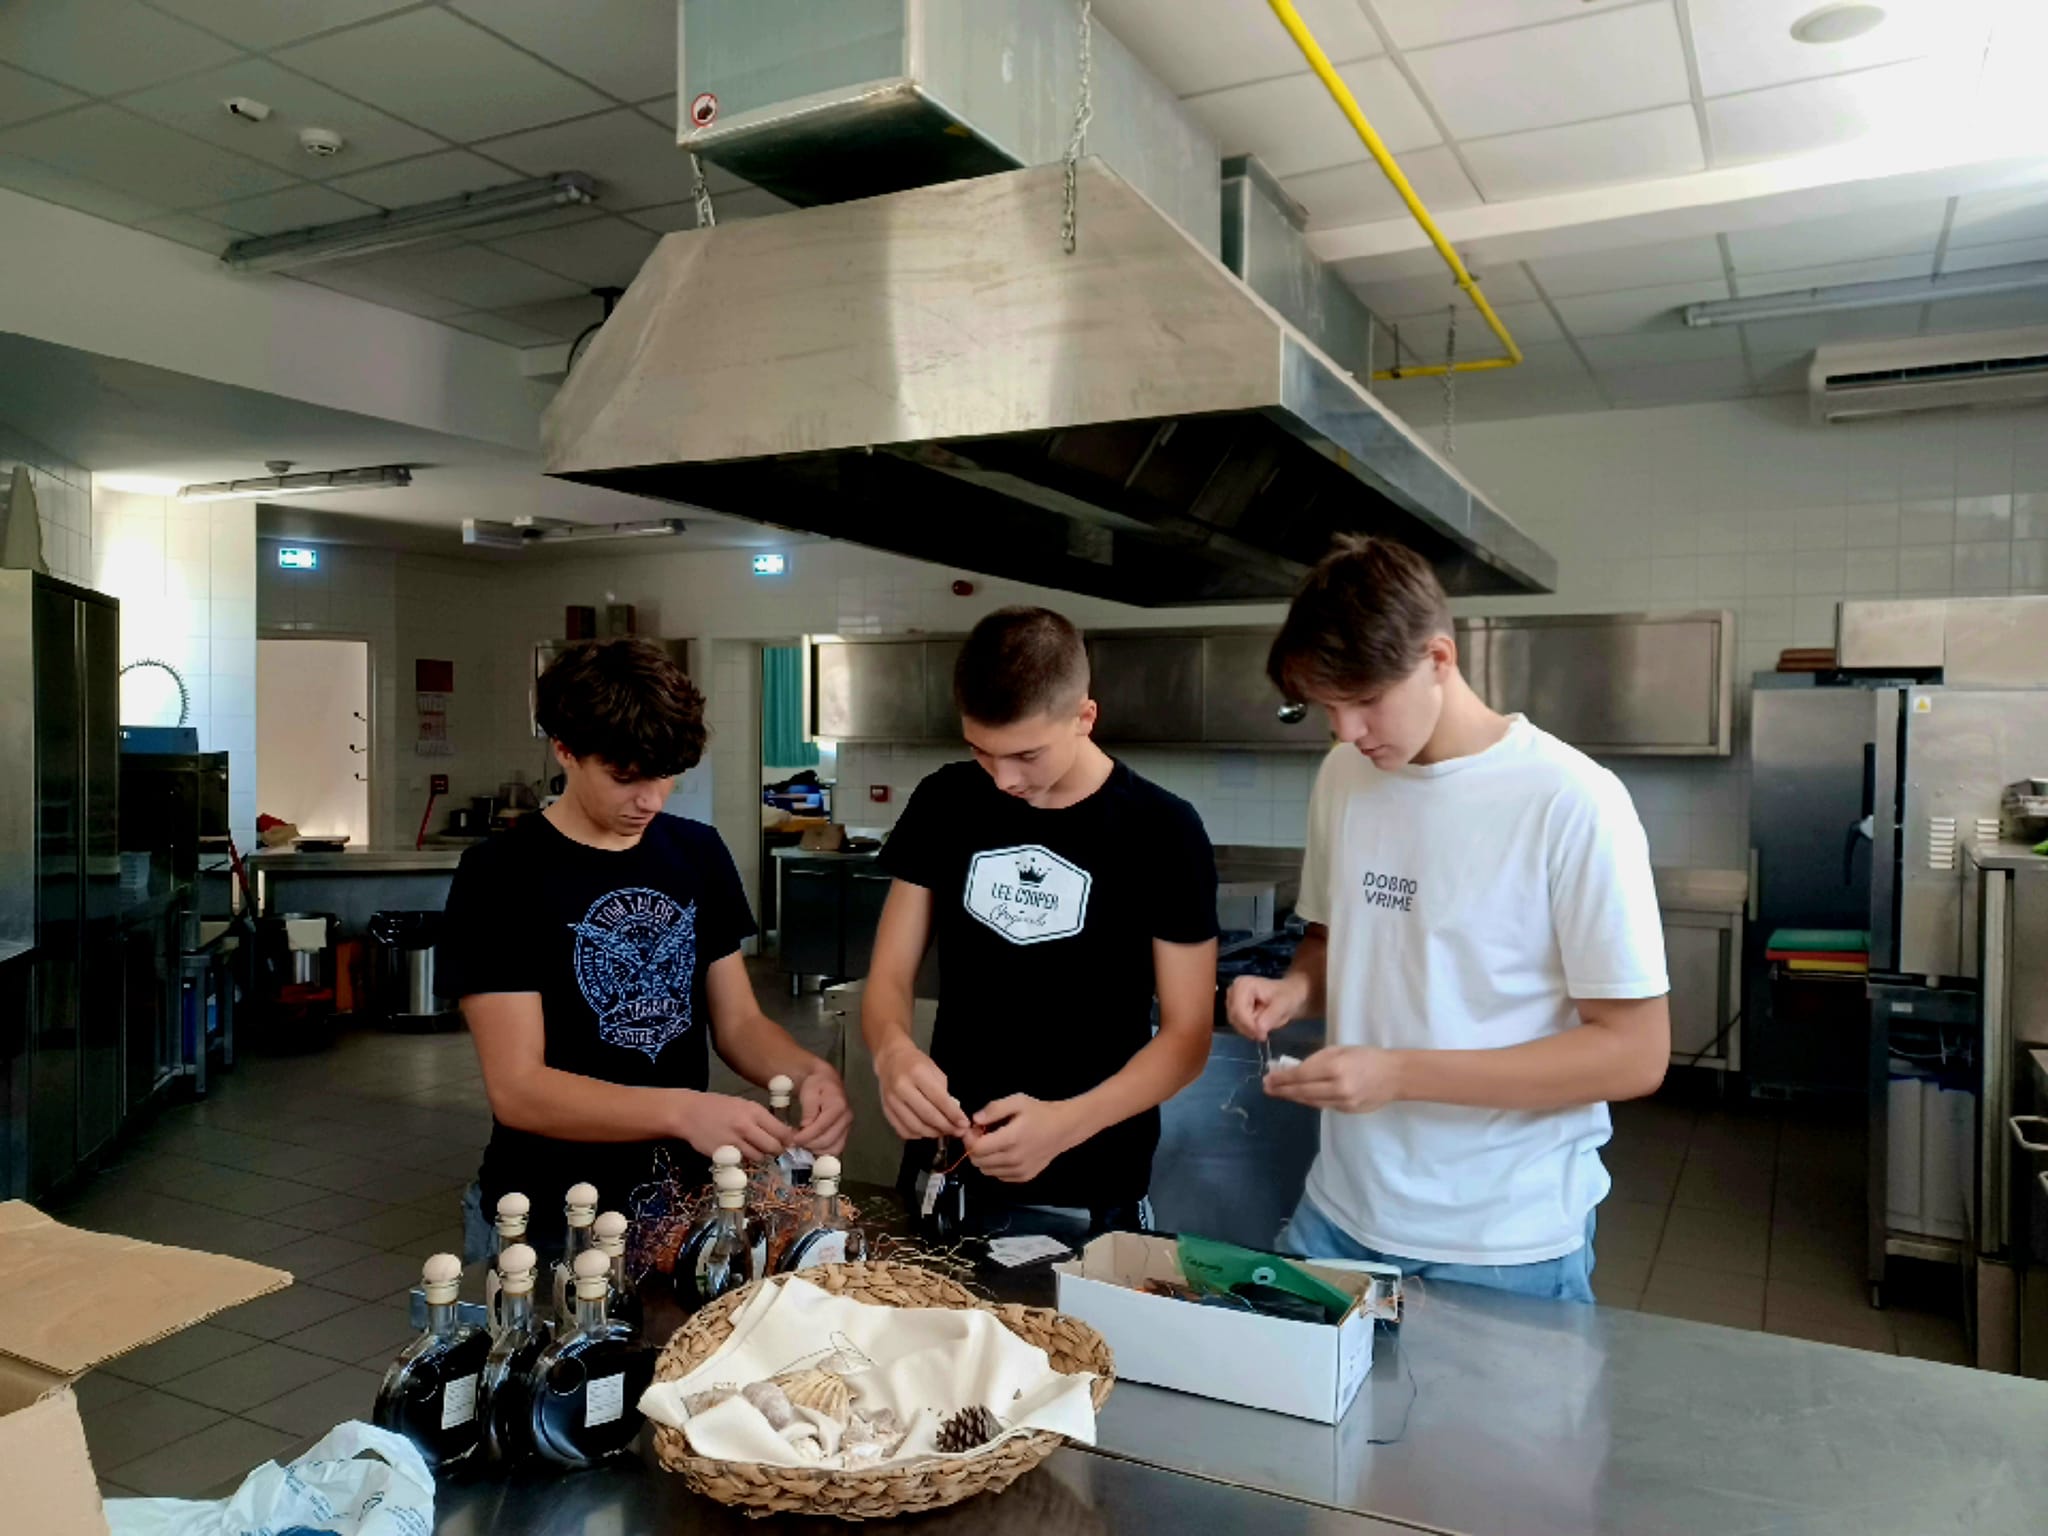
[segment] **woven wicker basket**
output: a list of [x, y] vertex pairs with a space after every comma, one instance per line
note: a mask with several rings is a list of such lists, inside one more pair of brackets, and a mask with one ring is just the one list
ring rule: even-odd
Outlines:
[[[803, 1514], [855, 1521], [886, 1518], [944, 1507], [981, 1492], [1000, 1492], [1058, 1448], [1064, 1437], [1044, 1431], [1013, 1435], [976, 1454], [908, 1462], [872, 1470], [846, 1471], [772, 1466], [707, 1459], [694, 1454], [680, 1429], [657, 1425], [654, 1446], [662, 1466], [682, 1476], [692, 1491], [754, 1515]], [[1099, 1412], [1113, 1385], [1113, 1356], [1101, 1336], [1085, 1324], [1055, 1311], [984, 1303], [954, 1281], [917, 1265], [883, 1261], [809, 1269], [802, 1278], [829, 1292], [884, 1306], [986, 1310], [1021, 1338], [1045, 1350], [1054, 1370], [1066, 1374], [1093, 1372], [1092, 1398]], [[657, 1382], [683, 1379], [722, 1345], [730, 1333], [734, 1314], [753, 1294], [751, 1285], [704, 1308], [679, 1329], [662, 1352], [653, 1377]]]

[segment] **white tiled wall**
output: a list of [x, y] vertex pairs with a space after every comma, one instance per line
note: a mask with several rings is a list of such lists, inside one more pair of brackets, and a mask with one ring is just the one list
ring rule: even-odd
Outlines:
[[183, 503], [167, 498], [101, 489], [92, 492], [92, 585], [121, 599], [122, 661], [153, 658], [169, 662], [186, 681], [202, 750], [230, 752], [230, 824], [242, 848], [253, 847], [256, 812], [256, 549], [254, 504], [247, 502]]
[[93, 583], [91, 477], [85, 469], [66, 460], [63, 456], [0, 422], [0, 494], [4, 494], [18, 464], [26, 467], [38, 509], [44, 562], [51, 575], [85, 586]]

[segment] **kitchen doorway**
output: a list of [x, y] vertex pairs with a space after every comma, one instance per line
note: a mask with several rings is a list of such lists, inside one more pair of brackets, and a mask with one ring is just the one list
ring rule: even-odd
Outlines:
[[320, 638], [260, 638], [257, 659], [257, 811], [289, 821], [307, 837], [346, 837], [358, 849], [370, 844], [370, 654], [367, 640]]

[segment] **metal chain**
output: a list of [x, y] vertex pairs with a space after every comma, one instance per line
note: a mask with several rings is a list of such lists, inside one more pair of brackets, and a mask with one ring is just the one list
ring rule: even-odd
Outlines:
[[1444, 411], [1443, 422], [1443, 450], [1447, 459], [1455, 456], [1454, 432], [1455, 411], [1456, 305], [1455, 299], [1449, 307], [1446, 340], [1445, 369], [1442, 375]]
[[1092, 0], [1081, 0], [1078, 34], [1078, 84], [1076, 106], [1072, 130], [1064, 160], [1064, 209], [1062, 227], [1062, 244], [1066, 254], [1074, 254], [1077, 244], [1077, 169], [1093, 114], [1092, 97]]
[[692, 193], [695, 205], [697, 227], [701, 229], [716, 227], [716, 217], [711, 194], [700, 157], [694, 151], [688, 156], [692, 177]]

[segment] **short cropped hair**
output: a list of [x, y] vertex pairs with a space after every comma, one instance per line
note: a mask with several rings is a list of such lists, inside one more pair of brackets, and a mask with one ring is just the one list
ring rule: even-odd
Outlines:
[[964, 718], [989, 726], [1005, 726], [1040, 714], [1061, 715], [1078, 711], [1089, 690], [1090, 671], [1082, 632], [1058, 612], [1039, 607], [1011, 607], [992, 613], [975, 626], [964, 644], [955, 667], [953, 689], [955, 707]]
[[1305, 579], [1268, 654], [1267, 675], [1282, 694], [1292, 699], [1355, 699], [1403, 679], [1420, 664], [1433, 637], [1454, 633], [1447, 596], [1428, 560], [1408, 547], [1382, 538], [1343, 534]]
[[563, 650], [540, 677], [536, 689], [536, 724], [577, 759], [596, 755], [621, 776], [638, 779], [675, 777], [700, 763], [708, 736], [704, 720], [704, 696], [659, 644], [639, 636], [577, 642]]

